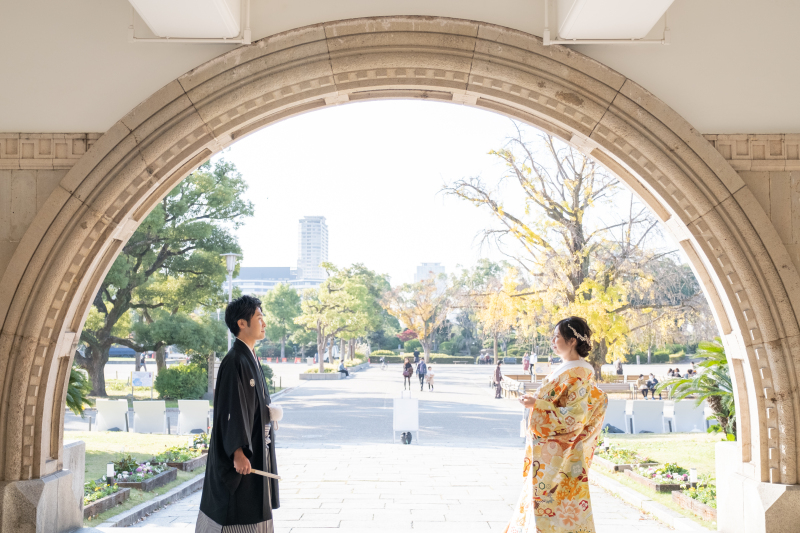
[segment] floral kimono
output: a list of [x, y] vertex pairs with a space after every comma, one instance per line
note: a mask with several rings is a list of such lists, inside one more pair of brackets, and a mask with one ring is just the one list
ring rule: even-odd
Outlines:
[[549, 375], [535, 395], [536, 400], [528, 419], [523, 475], [524, 479], [523, 490], [505, 533], [594, 533], [595, 529], [589, 494], [588, 472], [602, 426], [607, 404], [607, 395], [595, 384], [593, 368], [583, 360], [566, 362]]

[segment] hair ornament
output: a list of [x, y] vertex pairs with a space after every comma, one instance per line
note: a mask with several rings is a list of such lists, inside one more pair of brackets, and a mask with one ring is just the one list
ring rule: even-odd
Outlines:
[[589, 343], [589, 336], [586, 336], [582, 335], [575, 330], [570, 324], [566, 324], [569, 328], [578, 339], [584, 342]]

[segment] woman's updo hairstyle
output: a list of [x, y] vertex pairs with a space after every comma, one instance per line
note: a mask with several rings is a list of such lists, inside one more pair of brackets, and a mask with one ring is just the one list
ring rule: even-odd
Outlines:
[[575, 349], [579, 356], [584, 358], [588, 356], [591, 350], [591, 336], [592, 332], [586, 320], [580, 317], [572, 316], [561, 320], [556, 325], [562, 338], [568, 341], [575, 338], [577, 341]]

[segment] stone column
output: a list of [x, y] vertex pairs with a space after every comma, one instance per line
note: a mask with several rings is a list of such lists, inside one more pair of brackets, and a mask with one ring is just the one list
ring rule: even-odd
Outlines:
[[755, 467], [749, 463], [743, 463], [741, 448], [739, 442], [719, 442], [715, 451], [718, 514], [717, 525], [718, 531], [726, 533], [795, 533], [799, 530], [798, 519], [800, 512], [800, 485], [787, 485], [757, 481]]
[[81, 528], [83, 524], [83, 502], [85, 467], [85, 442], [75, 441], [64, 445], [64, 467], [61, 471], [37, 479], [8, 482], [0, 482], [0, 531], [20, 533], [66, 533]]

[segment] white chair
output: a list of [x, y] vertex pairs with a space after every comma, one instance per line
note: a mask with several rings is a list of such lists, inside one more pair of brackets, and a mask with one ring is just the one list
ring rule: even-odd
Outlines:
[[132, 430], [137, 433], [150, 433], [167, 434], [167, 422], [165, 401], [161, 400], [155, 400], [153, 401], [133, 401], [134, 421]]
[[662, 427], [663, 433], [672, 433], [677, 432], [677, 422], [675, 414], [675, 401], [667, 400], [664, 404], [662, 419]]
[[625, 408], [627, 400], [615, 399], [609, 399], [603, 424], [603, 428], [607, 423], [621, 430], [625, 430], [626, 423], [625, 416]]
[[96, 422], [94, 426], [94, 431], [129, 431], [128, 416], [128, 404], [127, 400], [110, 400], [98, 399], [96, 402], [97, 411]]
[[663, 431], [663, 419], [664, 401], [656, 400], [627, 400], [625, 411], [625, 432], [635, 434], [643, 432], [660, 433]]
[[209, 425], [209, 400], [178, 400], [179, 411], [177, 433], [180, 434], [193, 434], [206, 433]]
[[698, 407], [695, 400], [683, 400], [675, 402], [675, 415], [676, 423], [675, 427], [677, 432], [705, 432], [706, 429], [705, 412], [706, 403], [702, 402]]

